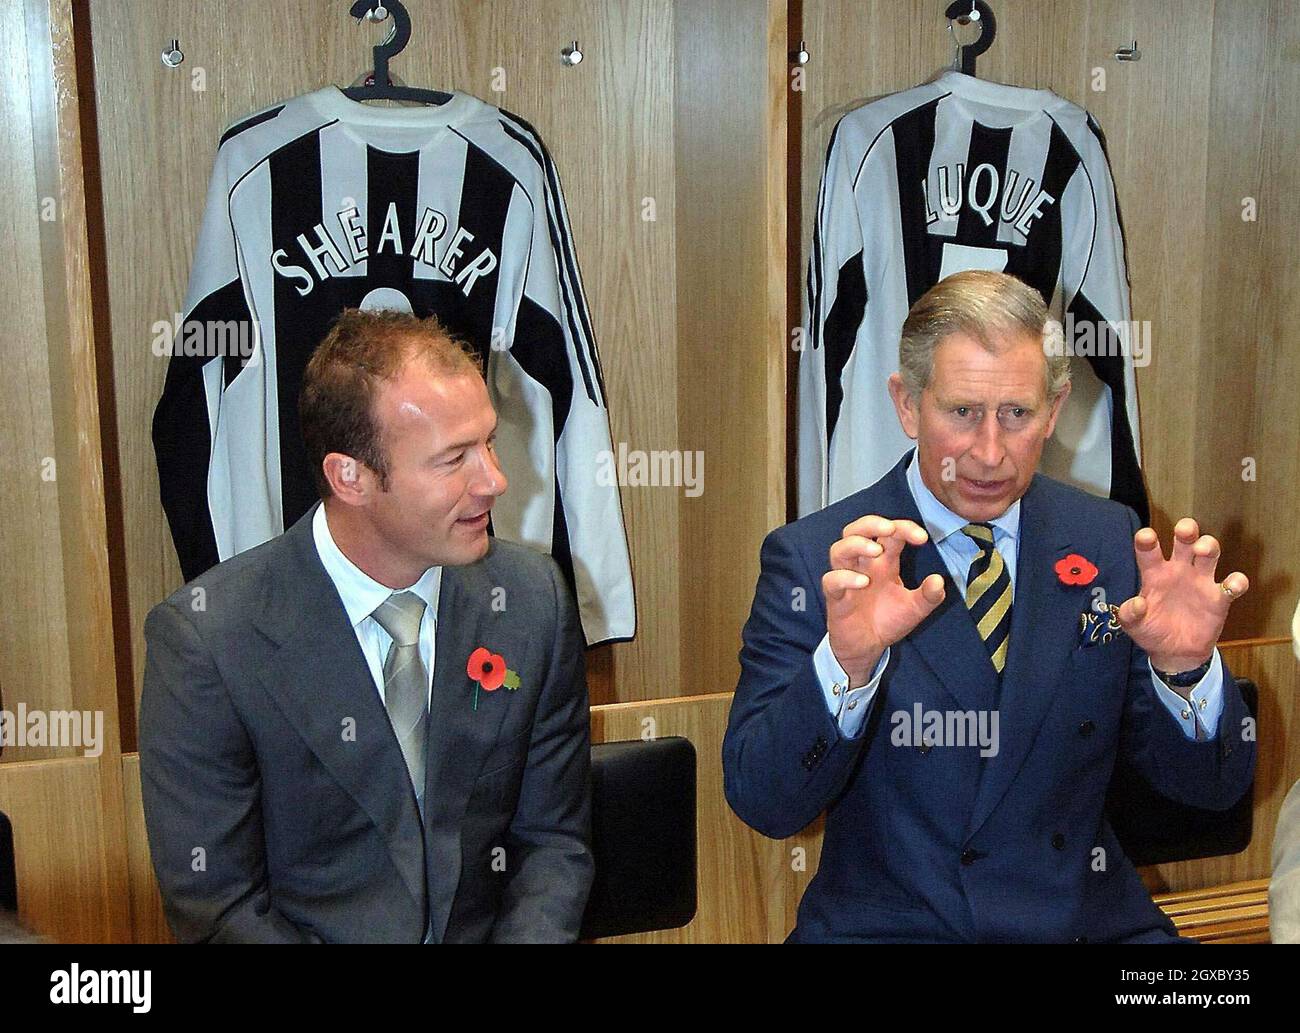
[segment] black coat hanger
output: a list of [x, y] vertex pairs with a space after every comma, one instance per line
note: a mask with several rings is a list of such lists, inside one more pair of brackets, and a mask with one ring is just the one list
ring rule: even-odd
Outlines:
[[411, 38], [411, 20], [404, 4], [396, 0], [357, 0], [350, 8], [350, 15], [359, 20], [365, 18], [372, 10], [382, 7], [388, 11], [393, 20], [392, 29], [382, 42], [373, 48], [373, 72], [368, 85], [353, 86], [341, 91], [345, 96], [354, 101], [383, 100], [410, 101], [439, 105], [450, 101], [453, 95], [448, 92], [393, 85], [389, 71], [389, 60], [405, 48]]
[[949, 22], [949, 28], [952, 32], [952, 21], [963, 18], [969, 20], [972, 11], [978, 11], [981, 33], [978, 39], [972, 43], [958, 48], [960, 52], [960, 71], [967, 75], [976, 76], [975, 68], [976, 58], [990, 48], [996, 36], [996, 20], [992, 10], [984, 0], [954, 0], [945, 11], [945, 15]]

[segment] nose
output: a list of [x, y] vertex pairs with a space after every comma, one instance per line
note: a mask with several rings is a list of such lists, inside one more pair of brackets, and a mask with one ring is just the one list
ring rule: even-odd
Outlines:
[[995, 471], [1001, 467], [1005, 454], [1004, 432], [996, 412], [986, 413], [977, 430], [975, 442], [969, 451], [971, 455], [985, 470]]
[[496, 457], [493, 449], [484, 446], [481, 451], [481, 459], [479, 475], [474, 486], [474, 495], [487, 496], [497, 497], [504, 493], [508, 485], [507, 479]]

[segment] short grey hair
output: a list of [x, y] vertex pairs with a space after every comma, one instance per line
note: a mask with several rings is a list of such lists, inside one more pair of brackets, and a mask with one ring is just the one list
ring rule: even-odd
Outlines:
[[932, 287], [913, 305], [903, 325], [899, 347], [899, 373], [909, 393], [917, 398], [931, 379], [935, 346], [950, 334], [963, 331], [992, 353], [995, 349], [991, 335], [1019, 331], [1042, 339], [1046, 368], [1046, 385], [1048, 401], [1056, 399], [1070, 381], [1070, 358], [1064, 347], [1064, 334], [1060, 323], [1051, 317], [1039, 292], [1015, 277], [996, 271], [968, 270], [948, 276]]

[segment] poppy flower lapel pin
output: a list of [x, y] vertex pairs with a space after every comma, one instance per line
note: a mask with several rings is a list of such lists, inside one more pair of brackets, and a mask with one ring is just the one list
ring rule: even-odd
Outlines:
[[504, 686], [509, 691], [517, 690], [521, 683], [517, 672], [509, 669], [503, 657], [483, 647], [478, 647], [470, 655], [467, 665], [467, 675], [475, 684], [473, 708], [477, 711], [480, 689], [485, 692], [493, 692]]
[[1087, 559], [1076, 553], [1071, 553], [1055, 563], [1054, 568], [1060, 582], [1070, 586], [1085, 586], [1092, 583], [1098, 573], [1098, 568]]

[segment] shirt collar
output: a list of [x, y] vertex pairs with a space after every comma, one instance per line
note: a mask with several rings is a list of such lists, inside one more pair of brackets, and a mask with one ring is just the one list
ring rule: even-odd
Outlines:
[[[936, 545], [971, 522], [955, 513], [942, 504], [924, 483], [920, 473], [917, 451], [914, 447], [907, 470], [907, 482], [929, 536]], [[1018, 538], [1021, 499], [1017, 499], [998, 517], [989, 522], [996, 531], [1000, 530], [1004, 536], [1014, 539]]]
[[344, 555], [333, 538], [328, 525], [324, 505], [318, 505], [312, 521], [312, 530], [316, 548], [325, 569], [335, 586], [354, 629], [395, 592], [410, 591], [424, 599], [430, 614], [436, 618], [442, 570], [441, 566], [430, 567], [414, 584], [405, 589], [391, 589], [374, 580]]

